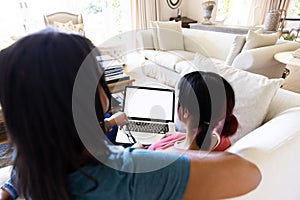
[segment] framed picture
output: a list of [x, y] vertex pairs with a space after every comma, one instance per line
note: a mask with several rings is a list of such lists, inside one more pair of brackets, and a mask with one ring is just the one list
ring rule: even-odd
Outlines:
[[178, 8], [182, 1], [183, 0], [167, 0], [168, 6], [173, 9], [174, 9]]

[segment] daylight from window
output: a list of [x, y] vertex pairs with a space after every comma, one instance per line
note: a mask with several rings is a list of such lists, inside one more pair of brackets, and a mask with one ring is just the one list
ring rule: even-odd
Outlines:
[[87, 37], [92, 40], [95, 44], [99, 44], [105, 40], [119, 33], [130, 30], [130, 10], [128, 0], [53, 0], [49, 1], [43, 0], [0, 0], [1, 5], [0, 8], [0, 21], [1, 25], [0, 38], [2, 46], [11, 42], [25, 35], [45, 28], [45, 25], [42, 16], [56, 12], [70, 12], [76, 14], [80, 13], [83, 15], [84, 29]]
[[233, 25], [247, 25], [248, 15], [250, 10], [251, 0], [219, 0], [218, 3], [216, 20], [219, 21], [223, 21], [224, 24]]
[[[1, 26], [0, 31], [0, 48], [7, 46], [25, 35], [46, 28], [42, 16], [56, 12], [70, 12], [76, 14], [81, 13], [83, 17], [85, 36], [92, 40], [94, 44], [98, 45], [104, 41], [120, 33], [130, 31], [132, 27], [130, 0], [47, 0], [0, 0], [0, 22]], [[216, 21], [228, 25], [238, 25], [245, 26], [249, 25], [248, 19], [249, 17], [252, 0], [218, 0]], [[300, 0], [290, 0], [289, 6], [287, 12], [287, 17], [300, 18]]]
[[300, 18], [300, 0], [291, 0], [288, 8], [287, 15], [289, 17], [296, 17]]

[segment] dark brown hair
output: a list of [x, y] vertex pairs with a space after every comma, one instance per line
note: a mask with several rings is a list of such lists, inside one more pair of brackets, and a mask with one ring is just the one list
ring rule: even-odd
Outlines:
[[[79, 35], [63, 33], [51, 29], [47, 29], [40, 32], [25, 37], [9, 47], [0, 52], [0, 100], [3, 110], [10, 139], [16, 151], [16, 157], [13, 164], [17, 175], [18, 185], [18, 190], [21, 196], [35, 200], [71, 199], [67, 190], [67, 177], [70, 172], [79, 168], [79, 162], [80, 156], [85, 149], [78, 135], [74, 122], [72, 112], [72, 95], [74, 82], [78, 71], [82, 63], [95, 46], [87, 39]], [[99, 122], [103, 122], [104, 113], [99, 98], [98, 89], [95, 93], [95, 109]], [[101, 76], [99, 81], [110, 99], [110, 94], [103, 76]], [[96, 58], [90, 62], [96, 65], [92, 73], [99, 73], [99, 65]]]
[[221, 120], [225, 118], [225, 120], [221, 134], [227, 137], [232, 135], [236, 132], [238, 125], [237, 118], [232, 114], [235, 103], [235, 99], [234, 92], [230, 84], [223, 78], [216, 73], [196, 71], [187, 74], [182, 77], [178, 83], [179, 94], [179, 98], [178, 102], [181, 107], [187, 109], [194, 116], [195, 120], [194, 125], [197, 130], [195, 138], [198, 147], [203, 150], [209, 150], [211, 140], [209, 133], [211, 133]]

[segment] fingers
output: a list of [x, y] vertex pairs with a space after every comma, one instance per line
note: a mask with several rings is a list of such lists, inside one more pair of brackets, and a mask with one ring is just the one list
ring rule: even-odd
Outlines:
[[167, 132], [163, 138], [169, 137], [170, 136], [174, 134], [173, 132]]
[[128, 119], [127, 115], [123, 112], [120, 112], [116, 113], [110, 117], [113, 118], [115, 120], [116, 124], [116, 125], [121, 126], [128, 124]]
[[131, 146], [134, 148], [141, 149], [147, 149], [148, 147], [143, 145], [139, 142], [137, 142]]

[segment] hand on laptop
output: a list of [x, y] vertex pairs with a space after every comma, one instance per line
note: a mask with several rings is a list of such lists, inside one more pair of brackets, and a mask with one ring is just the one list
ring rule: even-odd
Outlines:
[[148, 146], [146, 146], [140, 143], [141, 142], [137, 142], [131, 146], [132, 148], [141, 149], [148, 149]]
[[122, 129], [124, 125], [128, 124], [128, 119], [127, 115], [123, 112], [118, 112], [114, 114], [109, 118], [109, 120], [112, 126], [115, 125], [119, 126], [120, 129]]

